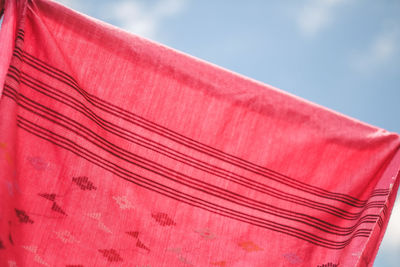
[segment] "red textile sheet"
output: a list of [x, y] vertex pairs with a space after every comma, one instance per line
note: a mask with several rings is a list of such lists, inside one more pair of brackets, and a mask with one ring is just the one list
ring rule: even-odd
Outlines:
[[366, 124], [301, 99], [265, 84], [260, 83], [88, 17], [49, 0], [8, 0], [6, 4], [0, 44], [0, 266], [300, 266], [371, 266], [386, 228], [399, 184], [400, 136]]

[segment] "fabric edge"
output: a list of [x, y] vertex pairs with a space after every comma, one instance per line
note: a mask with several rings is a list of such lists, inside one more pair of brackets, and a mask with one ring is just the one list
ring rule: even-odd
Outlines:
[[355, 266], [361, 267], [368, 266], [373, 266], [376, 257], [380, 248], [380, 246], [385, 235], [394, 205], [398, 191], [400, 183], [400, 148], [398, 148], [389, 165], [386, 170], [386, 173], [383, 175], [382, 180], [387, 182], [390, 186], [390, 192], [384, 206], [381, 210], [379, 214], [380, 218], [384, 217], [383, 218], [383, 223], [382, 228], [378, 228], [378, 223], [376, 223], [370, 236]]
[[6, 1], [4, 10], [2, 26], [0, 32], [0, 58], [2, 59], [2, 63], [0, 65], [0, 96], [1, 98], [4, 85], [6, 75], [11, 61], [12, 56], [13, 44], [16, 34], [17, 14], [16, 5], [16, 1]]

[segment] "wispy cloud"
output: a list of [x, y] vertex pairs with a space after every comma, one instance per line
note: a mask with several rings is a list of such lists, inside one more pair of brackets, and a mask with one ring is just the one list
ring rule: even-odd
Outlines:
[[187, 0], [159, 0], [151, 5], [147, 5], [142, 1], [131, 1], [125, 0], [123, 1], [113, 1], [112, 5], [110, 8], [110, 14], [118, 26], [136, 34], [152, 39], [156, 38], [160, 26], [163, 21], [168, 18], [176, 15], [183, 11]]
[[[86, 14], [91, 14], [126, 30], [147, 38], [156, 39], [161, 24], [168, 18], [175, 16], [183, 11], [188, 1], [189, 0], [161, 0], [151, 1], [129, 0], [116, 0], [110, 1], [88, 0], [84, 1], [80, 0], [55, 0], [69, 7]], [[100, 14], [96, 14], [99, 12], [103, 12]]]
[[77, 2], [74, 0], [56, 0], [56, 1], [61, 3], [65, 5], [70, 7], [74, 5], [74, 2]]
[[385, 64], [391, 61], [394, 57], [399, 51], [400, 31], [400, 27], [396, 27], [393, 25], [387, 25], [381, 33], [377, 34], [371, 42], [364, 51], [360, 51], [353, 56], [351, 60], [351, 65], [357, 70], [363, 72], [369, 72], [381, 67]]
[[74, 0], [55, 0], [58, 2], [64, 5], [74, 9], [82, 12], [84, 8], [84, 4], [83, 6], [84, 1]]
[[306, 36], [310, 37], [314, 36], [330, 25], [333, 22], [335, 8], [349, 1], [341, 0], [308, 0], [302, 7], [297, 17], [297, 25], [301, 33]]

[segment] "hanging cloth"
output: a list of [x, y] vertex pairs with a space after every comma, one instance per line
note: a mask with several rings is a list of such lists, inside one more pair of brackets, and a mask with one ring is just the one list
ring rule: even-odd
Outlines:
[[7, 0], [0, 41], [0, 200], [0, 266], [178, 266], [371, 266], [385, 231], [399, 185], [400, 139], [398, 135], [342, 115], [282, 91], [119, 29], [48, 0]]

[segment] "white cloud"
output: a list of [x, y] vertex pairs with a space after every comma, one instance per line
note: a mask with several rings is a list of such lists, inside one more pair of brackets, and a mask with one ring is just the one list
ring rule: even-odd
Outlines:
[[84, 1], [74, 0], [55, 0], [58, 2], [68, 7], [72, 8], [76, 10], [78, 10], [82, 9], [81, 3]]
[[133, 1], [123, 0], [125, 1], [113, 1], [112, 5], [110, 8], [111, 17], [120, 27], [137, 34], [151, 39], [155, 39], [160, 25], [164, 20], [181, 12], [186, 4], [186, 0], [158, 0], [154, 5], [150, 6], [145, 5], [144, 2], [138, 1], [137, 0]]
[[149, 13], [145, 9], [145, 7], [138, 2], [134, 1], [124, 1], [120, 2], [115, 2], [111, 8], [110, 12], [112, 17], [119, 25], [121, 27], [129, 31], [134, 32], [140, 35], [148, 35], [152, 36], [155, 34], [156, 26], [156, 22]]
[[[126, 30], [147, 38], [156, 39], [159, 28], [163, 21], [182, 12], [188, 0], [158, 0], [154, 1], [128, 0], [118, 0], [108, 1], [88, 0], [84, 1], [80, 0], [55, 0], [67, 6], [83, 13], [95, 15]], [[101, 10], [102, 14], [98, 14], [92, 9]]]
[[325, 28], [329, 26], [333, 19], [335, 9], [342, 4], [349, 2], [344, 0], [308, 0], [306, 4], [302, 8], [299, 13], [297, 17], [297, 25], [299, 28], [300, 32], [306, 36], [314, 36], [320, 32]]
[[399, 27], [394, 27], [393, 25], [385, 26], [385, 29], [374, 38], [366, 49], [355, 54], [352, 59], [351, 65], [357, 70], [361, 72], [369, 72], [378, 68], [391, 61], [391, 60], [399, 50], [398, 44], [400, 40], [400, 32]]

